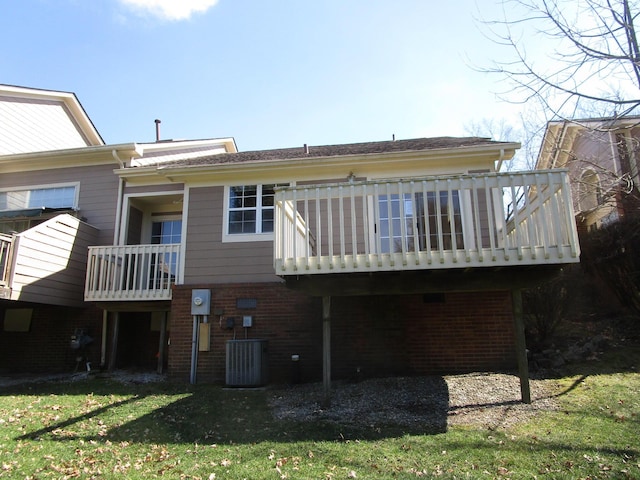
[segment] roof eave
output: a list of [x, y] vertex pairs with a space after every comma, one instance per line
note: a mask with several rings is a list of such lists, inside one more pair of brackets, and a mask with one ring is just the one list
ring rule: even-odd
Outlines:
[[454, 158], [474, 159], [488, 161], [502, 160], [507, 161], [513, 157], [520, 144], [514, 142], [506, 143], [476, 146], [419, 150], [331, 156], [318, 156], [300, 157], [292, 159], [260, 160], [243, 162], [217, 163], [202, 165], [189, 165], [157, 166], [126, 168], [116, 169], [115, 173], [128, 180], [149, 181], [156, 184], [161, 177], [174, 182], [185, 182], [195, 179], [201, 181], [209, 174], [217, 176], [234, 172], [256, 172], [267, 171], [272, 172], [294, 169], [299, 173], [304, 168], [331, 171], [338, 167], [344, 168], [346, 164], [351, 168], [364, 165], [382, 165], [387, 163], [397, 168], [403, 163], [410, 163], [420, 160], [433, 162], [444, 161]]
[[143, 153], [141, 146], [135, 143], [125, 143], [127, 144], [106, 145], [47, 151], [4, 155], [0, 155], [0, 172], [8, 173], [48, 169], [63, 168], [73, 166], [85, 166], [90, 165], [116, 163], [140, 157]]

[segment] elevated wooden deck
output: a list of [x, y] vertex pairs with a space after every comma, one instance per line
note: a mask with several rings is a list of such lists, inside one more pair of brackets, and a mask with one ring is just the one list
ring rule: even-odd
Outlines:
[[499, 174], [495, 173], [361, 182], [325, 185], [303, 185], [279, 189], [275, 198], [275, 221], [274, 269], [282, 277], [348, 273], [396, 272], [400, 271], [476, 269], [559, 265], [578, 262], [580, 252], [567, 174], [564, 170], [541, 171]]

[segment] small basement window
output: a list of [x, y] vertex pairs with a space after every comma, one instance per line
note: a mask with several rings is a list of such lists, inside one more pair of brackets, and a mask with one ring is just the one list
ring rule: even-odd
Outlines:
[[7, 309], [4, 314], [4, 332], [28, 332], [30, 331], [33, 309], [29, 308], [13, 308], [11, 309]]

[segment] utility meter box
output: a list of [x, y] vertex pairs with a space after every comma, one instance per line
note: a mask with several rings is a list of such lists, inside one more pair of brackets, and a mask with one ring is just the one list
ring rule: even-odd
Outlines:
[[194, 315], [210, 315], [211, 299], [211, 294], [210, 290], [206, 289], [192, 289], [191, 314]]

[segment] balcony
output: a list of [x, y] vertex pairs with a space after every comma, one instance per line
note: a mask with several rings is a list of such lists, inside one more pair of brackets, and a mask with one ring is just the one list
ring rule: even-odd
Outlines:
[[171, 286], [175, 283], [180, 270], [181, 244], [154, 244], [152, 245], [134, 245], [89, 247], [87, 270], [84, 295], [85, 301], [149, 301], [170, 300], [172, 295]]
[[579, 262], [579, 248], [567, 172], [563, 169], [516, 173], [496, 173], [315, 185], [302, 185], [278, 189], [275, 198], [275, 229], [274, 266], [277, 274], [284, 277], [344, 273], [363, 273], [414, 270], [433, 270], [565, 264]]

